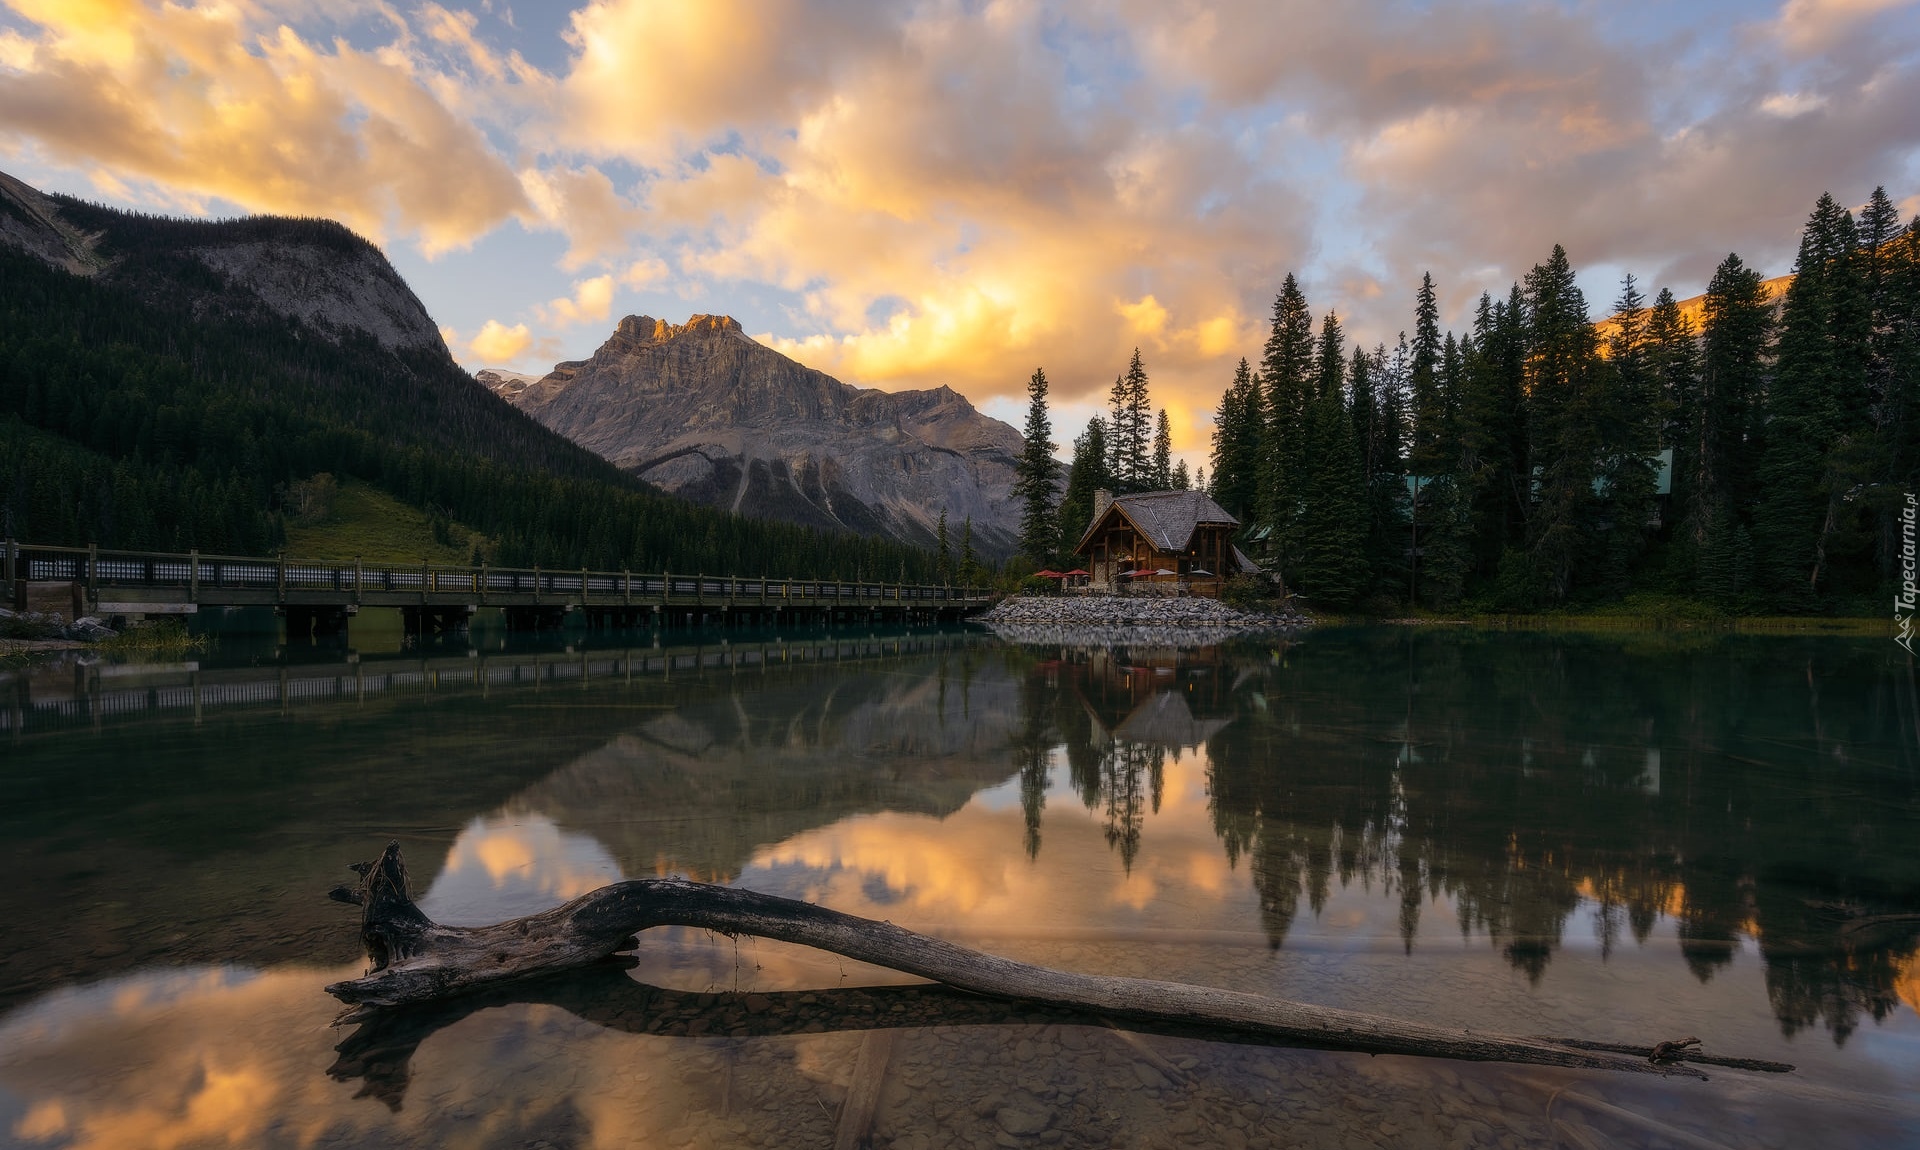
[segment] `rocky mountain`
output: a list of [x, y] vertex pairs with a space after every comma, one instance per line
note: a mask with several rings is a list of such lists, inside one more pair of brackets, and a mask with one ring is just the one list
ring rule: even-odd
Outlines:
[[481, 557], [500, 565], [787, 574], [797, 578], [850, 578], [862, 572], [932, 578], [931, 556], [888, 539], [736, 516], [663, 494], [485, 390], [450, 355], [427, 312], [378, 248], [334, 221], [270, 217], [188, 221], [130, 213], [31, 188], [0, 176], [0, 525], [33, 543], [267, 555], [285, 546], [294, 493], [321, 474], [370, 487], [424, 515], [423, 549], [458, 524]]
[[1017, 545], [1019, 511], [1011, 493], [1023, 440], [1012, 426], [983, 415], [951, 388], [889, 393], [850, 386], [751, 340], [732, 317], [696, 315], [680, 326], [645, 316], [627, 316], [589, 359], [562, 363], [531, 384], [495, 369], [475, 377], [538, 421], [667, 492], [739, 513], [822, 527], [838, 527], [922, 545], [931, 543], [943, 508], [956, 548], [964, 521], [972, 519], [975, 549], [993, 558], [1010, 554]]
[[[239, 298], [249, 307], [292, 319], [335, 341], [350, 332], [365, 332], [388, 350], [423, 349], [446, 352], [438, 329], [417, 297], [380, 250], [335, 221], [258, 217], [220, 221], [143, 218], [132, 228], [124, 214], [62, 196], [50, 196], [0, 172], [0, 240], [71, 274], [133, 282], [147, 289], [167, 292], [192, 291], [191, 279], [176, 274], [182, 257], [215, 274], [215, 282], [201, 288], [202, 303], [230, 313]], [[114, 243], [102, 245], [109, 232], [117, 232]]]

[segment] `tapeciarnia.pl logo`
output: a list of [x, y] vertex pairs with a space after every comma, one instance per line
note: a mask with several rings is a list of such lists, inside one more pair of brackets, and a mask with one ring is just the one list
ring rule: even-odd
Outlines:
[[1907, 493], [1901, 515], [1902, 545], [1901, 555], [1902, 573], [1901, 589], [1894, 602], [1896, 633], [1894, 638], [1910, 655], [1914, 654], [1913, 620], [1920, 591], [1916, 586], [1916, 495]]

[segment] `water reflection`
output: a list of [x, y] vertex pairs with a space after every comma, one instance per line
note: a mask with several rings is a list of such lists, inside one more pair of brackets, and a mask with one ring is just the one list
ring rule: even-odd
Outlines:
[[[1058, 738], [1084, 805], [1104, 817], [1108, 842], [1129, 869], [1139, 854], [1143, 813], [1158, 806], [1165, 756], [1203, 742], [1214, 827], [1230, 863], [1246, 862], [1270, 943], [1281, 946], [1304, 912], [1321, 916], [1334, 889], [1358, 887], [1396, 904], [1402, 946], [1410, 954], [1437, 896], [1451, 902], [1461, 936], [1490, 938], [1513, 966], [1538, 983], [1576, 918], [1592, 917], [1603, 957], [1629, 937], [1643, 946], [1658, 919], [1674, 921], [1685, 965], [1702, 982], [1727, 965], [1743, 942], [1756, 942], [1766, 964], [1768, 998], [1785, 1034], [1818, 1025], [1843, 1042], [1865, 1016], [1879, 1021], [1896, 1009], [1920, 968], [1920, 857], [1907, 849], [1920, 825], [1905, 679], [1876, 645], [1821, 643], [1718, 647], [1638, 659], [1624, 676], [1618, 644], [1557, 637], [1430, 641], [1402, 636], [1321, 640], [1259, 658], [1204, 652], [1037, 652], [1029, 669], [1017, 762], [1028, 773]], [[1041, 791], [1029, 786], [1027, 849], [1038, 851]]]
[[[192, 724], [179, 708], [101, 710], [97, 691], [129, 689], [126, 675], [23, 695], [0, 796], [0, 828], [22, 886], [0, 896], [13, 923], [0, 971], [37, 997], [0, 1021], [0, 1137], [29, 1145], [685, 1145], [827, 1144], [866, 1028], [903, 1031], [876, 1130], [901, 1150], [1004, 1135], [983, 1103], [1025, 1092], [1073, 1145], [1286, 1143], [1438, 1130], [1467, 1144], [1544, 1143], [1559, 1135], [1546, 1099], [1570, 1085], [1736, 1145], [1797, 1145], [1834, 1134], [1880, 1144], [1920, 1138], [1920, 1114], [1901, 1099], [1920, 1061], [1920, 803], [1910, 678], [1876, 643], [1777, 640], [1676, 646], [1550, 636], [1453, 636], [1325, 632], [1286, 647], [1095, 651], [960, 644], [823, 665], [726, 652], [649, 672], [650, 652], [547, 661], [523, 679], [448, 669], [419, 693], [322, 691]], [[1259, 1049], [1158, 1035], [1154, 1058], [1191, 1060], [1184, 1085], [1092, 1020], [1036, 1016], [919, 989], [865, 992], [899, 977], [797, 949], [681, 931], [650, 934], [634, 971], [600, 970], [350, 1033], [329, 1030], [322, 984], [348, 970], [352, 916], [318, 899], [344, 859], [402, 835], [432, 915], [466, 923], [528, 913], [624, 875], [684, 874], [817, 901], [1049, 965], [1195, 982], [1472, 1027], [1632, 1040], [1700, 1032], [1722, 1051], [1799, 1062], [1801, 1075], [1760, 1089], [1729, 1075], [1700, 1090]], [[42, 717], [91, 713], [88, 733]]]

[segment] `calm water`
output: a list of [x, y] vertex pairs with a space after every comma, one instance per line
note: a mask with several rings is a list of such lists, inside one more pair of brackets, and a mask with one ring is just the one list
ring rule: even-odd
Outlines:
[[[874, 1146], [1920, 1146], [1920, 724], [1913, 671], [1890, 641], [1452, 634], [1326, 630], [1284, 647], [1090, 651], [1009, 647], [981, 634], [633, 639], [634, 646], [278, 652], [234, 642], [193, 666], [58, 665], [0, 677], [0, 1144], [32, 1147], [367, 1146], [830, 1146], [859, 1065], [878, 1078]], [[323, 983], [359, 973], [354, 912], [322, 894], [391, 838], [402, 840], [424, 909], [444, 922], [477, 923], [531, 912], [623, 877], [678, 874], [809, 899], [1050, 966], [1184, 980], [1470, 1028], [1638, 1042], [1698, 1034], [1713, 1051], [1796, 1062], [1789, 1077], [1719, 1071], [1706, 1083], [1295, 1050], [1122, 1030], [932, 994], [891, 973], [796, 948], [680, 930], [645, 936], [634, 970], [600, 970], [377, 1025], [335, 1028]]]

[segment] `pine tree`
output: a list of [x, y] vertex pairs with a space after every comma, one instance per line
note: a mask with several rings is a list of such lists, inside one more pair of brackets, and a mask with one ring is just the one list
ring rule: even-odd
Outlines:
[[[1878, 470], [1868, 494], [1878, 525], [1878, 574], [1883, 587], [1895, 584], [1899, 577], [1902, 540], [1900, 516], [1906, 493], [1915, 491], [1920, 477], [1920, 221], [1915, 221], [1881, 244], [1874, 291], [1875, 373], [1874, 433]], [[1894, 219], [1881, 225], [1891, 230]]]
[[1128, 416], [1130, 393], [1124, 374], [1117, 375], [1109, 393], [1109, 408], [1105, 429], [1106, 454], [1102, 470], [1115, 491], [1131, 491], [1132, 473], [1132, 462], [1138, 451], [1130, 436], [1131, 424]]
[[1564, 248], [1556, 244], [1546, 264], [1535, 265], [1525, 278], [1528, 331], [1527, 391], [1530, 398], [1529, 424], [1540, 493], [1530, 526], [1528, 554], [1541, 585], [1553, 601], [1563, 601], [1574, 591], [1576, 574], [1590, 565], [1599, 519], [1594, 483], [1600, 450], [1596, 343], [1583, 294], [1578, 287]]
[[1067, 488], [1059, 509], [1060, 554], [1070, 556], [1091, 524], [1096, 490], [1112, 486], [1106, 471], [1107, 450], [1105, 423], [1096, 415], [1090, 420], [1086, 429], [1075, 441]]
[[[1176, 490], [1190, 490], [1195, 486], [1185, 459], [1179, 459], [1173, 466], [1170, 477], [1170, 488]], [[1201, 473], [1204, 477], [1204, 468]]]
[[1656, 461], [1663, 421], [1660, 381], [1655, 377], [1649, 347], [1650, 314], [1633, 274], [1623, 276], [1621, 292], [1614, 305], [1604, 364], [1596, 365], [1599, 386], [1596, 416], [1598, 423], [1600, 516], [1604, 536], [1596, 585], [1604, 594], [1619, 595], [1628, 591], [1631, 572], [1647, 545], [1657, 482]]
[[1341, 391], [1336, 388], [1315, 396], [1309, 412], [1305, 479], [1294, 582], [1296, 590], [1320, 606], [1344, 606], [1355, 602], [1368, 590], [1369, 574], [1366, 554], [1368, 525], [1366, 488], [1355, 427]]
[[1261, 374], [1264, 394], [1259, 481], [1255, 512], [1260, 523], [1272, 526], [1272, 558], [1283, 576], [1288, 573], [1289, 557], [1298, 543], [1298, 522], [1306, 457], [1306, 423], [1314, 386], [1313, 371], [1314, 341], [1312, 320], [1305, 297], [1294, 275], [1288, 274], [1276, 299], [1270, 334], [1263, 351]]
[[1410, 355], [1403, 332], [1391, 356], [1383, 345], [1377, 345], [1362, 371], [1357, 361], [1353, 373], [1358, 415], [1357, 392], [1364, 380], [1372, 395], [1364, 413], [1369, 417], [1365, 445], [1368, 456], [1368, 566], [1377, 592], [1397, 596], [1407, 591], [1410, 509], [1405, 459], [1406, 431], [1406, 377]]
[[1172, 485], [1171, 429], [1168, 414], [1165, 408], [1160, 408], [1157, 417], [1151, 468], [1151, 488], [1155, 490], [1168, 490]]
[[1424, 273], [1416, 302], [1416, 321], [1409, 368], [1410, 409], [1412, 442], [1409, 457], [1409, 470], [1416, 475], [1431, 476], [1442, 474], [1448, 467], [1450, 448], [1441, 375], [1442, 340], [1438, 325], [1437, 303], [1431, 273]]
[[1151, 434], [1153, 411], [1150, 400], [1148, 375], [1144, 368], [1140, 350], [1135, 348], [1126, 373], [1117, 377], [1110, 395], [1110, 418], [1107, 427], [1108, 473], [1116, 492], [1130, 492], [1148, 489], [1153, 481]]
[[1259, 388], [1246, 359], [1242, 358], [1228, 387], [1223, 395], [1216, 417], [1212, 454], [1213, 476], [1212, 498], [1243, 523], [1250, 523], [1255, 516], [1260, 452], [1259, 426], [1261, 407]]
[[1752, 549], [1749, 531], [1750, 500], [1761, 441], [1759, 404], [1765, 392], [1772, 319], [1761, 276], [1732, 253], [1717, 268], [1704, 297], [1700, 366], [1695, 393], [1684, 402], [1690, 419], [1676, 445], [1675, 501], [1682, 509], [1679, 527], [1680, 556], [1693, 571], [1703, 595], [1730, 606], [1744, 593], [1751, 566]]
[[1323, 318], [1315, 352], [1315, 382], [1314, 393], [1317, 398], [1333, 395], [1344, 396], [1347, 364], [1344, 348], [1344, 334], [1336, 313], [1330, 309]]
[[964, 520], [959, 567], [960, 580], [963, 584], [972, 585], [980, 582], [984, 573], [979, 563], [973, 542], [973, 527], [971, 515]]
[[1048, 403], [1048, 383], [1043, 370], [1037, 368], [1028, 383], [1029, 409], [1025, 427], [1023, 451], [1017, 470], [1013, 494], [1023, 508], [1021, 526], [1021, 551], [1038, 566], [1044, 566], [1057, 548], [1060, 531], [1053, 512], [1060, 465], [1055, 457]]

